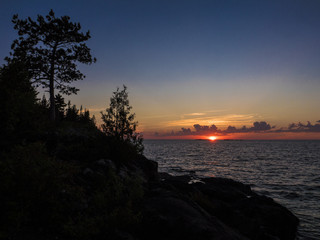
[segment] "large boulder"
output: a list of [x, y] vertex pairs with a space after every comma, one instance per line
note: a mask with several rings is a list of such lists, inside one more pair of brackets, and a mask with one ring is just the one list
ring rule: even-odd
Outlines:
[[143, 221], [143, 228], [140, 232], [140, 239], [172, 240], [181, 239], [187, 240], [189, 239], [206, 240], [214, 239], [225, 240], [233, 239], [243, 240], [247, 239], [223, 223], [215, 217], [209, 214], [193, 201], [187, 197], [179, 194], [179, 193], [161, 188], [157, 188], [152, 190], [146, 198], [144, 202]]
[[[284, 240], [295, 239], [297, 228], [299, 221], [289, 210], [274, 201], [270, 198], [265, 196], [261, 196], [252, 191], [250, 186], [229, 179], [219, 178], [209, 178], [199, 179], [196, 181], [189, 176], [184, 176], [174, 177], [167, 174], [160, 174], [160, 182], [158, 187], [166, 189], [168, 191], [178, 194], [183, 197], [188, 204], [193, 206], [198, 205], [193, 211], [200, 211], [204, 212], [211, 217], [209, 222], [214, 222], [214, 226], [227, 226], [242, 235], [251, 239], [282, 239]], [[181, 214], [183, 206], [179, 208], [179, 204], [172, 204], [170, 214]], [[184, 224], [189, 221], [183, 213], [181, 219], [185, 219], [180, 223], [191, 228], [190, 224]], [[220, 231], [223, 236], [224, 234], [221, 227], [215, 229]], [[176, 222], [179, 225], [179, 221]]]
[[144, 155], [140, 155], [133, 159], [134, 160], [128, 162], [127, 166], [129, 171], [133, 173], [139, 174], [146, 182], [149, 182], [158, 181], [159, 176], [158, 173], [158, 163], [155, 161], [150, 160], [143, 156]]

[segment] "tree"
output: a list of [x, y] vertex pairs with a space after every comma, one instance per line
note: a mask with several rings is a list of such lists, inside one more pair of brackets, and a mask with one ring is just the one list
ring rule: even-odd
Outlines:
[[67, 105], [64, 100], [65, 99], [61, 96], [63, 95], [57, 94], [55, 97], [55, 106], [56, 114], [55, 112], [56, 118], [58, 121], [63, 120], [65, 112], [65, 108]]
[[124, 84], [123, 86], [123, 90], [120, 91], [118, 87], [116, 91], [115, 91], [110, 99], [110, 107], [106, 109], [106, 113], [101, 112], [103, 122], [104, 122], [101, 126], [103, 131], [107, 136], [111, 136], [123, 142], [129, 142], [133, 144], [138, 152], [142, 154], [143, 148], [142, 142], [143, 140], [142, 135], [136, 132], [136, 128], [139, 123], [134, 121], [135, 115], [134, 113], [131, 113], [132, 106], [129, 105], [129, 102], [127, 88]]
[[68, 105], [66, 106], [68, 106], [66, 110], [66, 114], [65, 118], [66, 120], [75, 122], [79, 120], [79, 111], [76, 107], [76, 105], [72, 105], [71, 107], [71, 103], [72, 102], [68, 101]]
[[35, 22], [29, 17], [24, 20], [18, 19], [18, 15], [14, 15], [12, 21], [14, 24], [14, 29], [18, 31], [19, 38], [13, 41], [11, 48], [14, 51], [10, 53], [11, 58], [6, 58], [8, 62], [17, 59], [25, 63], [30, 75], [33, 84], [47, 89], [50, 94], [50, 120], [55, 121], [55, 89], [64, 94], [76, 94], [79, 89], [69, 86], [71, 82], [84, 79], [85, 75], [78, 70], [76, 63], [91, 64], [97, 60], [91, 56], [91, 51], [84, 42], [91, 38], [89, 31], [85, 33], [80, 32], [81, 28], [80, 24], [71, 22], [69, 16], [63, 16], [57, 19], [52, 9], [45, 18], [39, 14]]
[[11, 62], [11, 63], [0, 68], [0, 117], [0, 150], [5, 146], [13, 145], [28, 138], [31, 132], [37, 129], [36, 117], [35, 114], [37, 110], [36, 102], [38, 101], [36, 97], [37, 93], [31, 84], [24, 64], [20, 62]]

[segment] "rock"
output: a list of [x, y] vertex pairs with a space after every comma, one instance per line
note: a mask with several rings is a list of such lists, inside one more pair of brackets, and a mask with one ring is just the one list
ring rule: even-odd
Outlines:
[[[275, 202], [270, 198], [264, 196], [260, 196], [256, 195], [251, 198], [246, 199], [237, 203], [232, 206], [234, 211], [238, 211], [241, 215], [242, 220], [243, 219], [252, 226], [250, 230], [246, 225], [238, 223], [237, 228], [242, 232], [246, 232], [248, 236], [253, 237], [256, 233], [262, 240], [262, 237], [271, 236], [277, 237], [280, 239], [295, 239], [296, 232], [299, 221], [289, 210], [279, 204]], [[252, 216], [255, 216], [254, 221]]]
[[174, 192], [159, 188], [154, 190], [152, 195], [147, 198], [144, 203], [143, 220], [143, 233], [141, 239], [185, 239], [183, 240], [192, 239], [204, 240], [217, 239], [247, 239], [234, 231], [213, 216], [211, 216], [204, 211], [194, 202], [189, 199]]
[[185, 240], [192, 239], [202, 240], [221, 239], [286, 240], [291, 240], [295, 239], [297, 228], [299, 221], [290, 211], [268, 197], [259, 195], [252, 191], [250, 186], [230, 179], [218, 178], [198, 178], [194, 175], [172, 176], [166, 173], [158, 173], [158, 164], [141, 156], [125, 164], [116, 167], [112, 160], [101, 159], [93, 163], [91, 167], [83, 171], [87, 182], [95, 179], [93, 175], [108, 174], [109, 169], [114, 169], [118, 176], [125, 179], [132, 176], [139, 176], [143, 180], [144, 196], [140, 204], [141, 222], [138, 227], [127, 235], [119, 235], [119, 239], [145, 239], [166, 240], [181, 239]]
[[[205, 178], [200, 181], [193, 184], [187, 184], [193, 179], [188, 176], [182, 176], [174, 177], [167, 174], [160, 174], [160, 182], [158, 187], [178, 193], [198, 205], [209, 215], [217, 219], [222, 223], [240, 233], [250, 239], [282, 239], [284, 240], [295, 239], [297, 228], [299, 221], [289, 210], [267, 197], [258, 195], [251, 190], [250, 186], [229, 179], [219, 178]], [[185, 219], [184, 214], [181, 218]]]
[[155, 161], [149, 160], [145, 157], [141, 155], [142, 156], [137, 157], [134, 161], [131, 161], [128, 167], [132, 168], [130, 169], [137, 172], [144, 178], [146, 182], [154, 181], [158, 181], [159, 177], [158, 172], [158, 163]]

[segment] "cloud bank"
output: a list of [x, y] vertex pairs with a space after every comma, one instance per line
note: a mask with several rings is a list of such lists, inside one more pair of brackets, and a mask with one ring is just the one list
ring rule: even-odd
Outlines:
[[311, 124], [309, 120], [306, 125], [300, 122], [290, 124], [285, 128], [276, 128], [276, 126], [272, 126], [268, 123], [264, 121], [257, 122], [259, 121], [254, 122], [252, 126], [248, 127], [244, 126], [239, 128], [230, 125], [225, 129], [220, 129], [215, 125], [213, 124], [209, 126], [207, 125], [194, 124], [192, 128], [183, 128], [179, 131], [172, 131], [168, 133], [163, 134], [155, 133], [155, 136], [187, 136], [208, 135], [225, 136], [230, 134], [239, 133], [297, 133], [306, 132], [304, 133], [310, 132], [315, 133], [320, 132], [320, 119], [315, 124]]

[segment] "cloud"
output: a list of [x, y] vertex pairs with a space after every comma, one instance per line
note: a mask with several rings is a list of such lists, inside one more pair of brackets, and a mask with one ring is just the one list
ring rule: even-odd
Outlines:
[[182, 130], [183, 135], [188, 135], [192, 133], [190, 132], [192, 132], [190, 128], [185, 129], [187, 128], [185, 128], [180, 129]]
[[198, 124], [194, 124], [195, 131], [196, 133], [207, 134], [213, 134], [226, 135], [232, 133], [239, 133], [258, 132], [263, 132], [268, 131], [272, 129], [271, 125], [264, 121], [260, 121], [262, 122], [254, 122], [252, 127], [247, 128], [249, 127], [244, 126], [240, 128], [237, 128], [233, 126], [228, 126], [227, 129], [223, 130], [218, 129], [214, 124], [210, 126], [206, 126], [204, 125], [202, 126]]
[[202, 116], [206, 114], [207, 113], [191, 113], [187, 114], [184, 114], [184, 116]]
[[156, 136], [179, 136], [202, 135], [214, 135], [223, 136], [236, 133], [274, 133], [293, 132], [291, 133], [300, 132], [320, 132], [320, 120], [315, 123], [317, 124], [312, 124], [308, 121], [306, 125], [300, 122], [294, 123], [289, 124], [287, 128], [280, 128], [276, 129], [276, 126], [272, 126], [268, 123], [264, 121], [257, 121], [253, 123], [251, 127], [244, 126], [239, 128], [233, 126], [229, 126], [225, 129], [221, 130], [214, 124], [210, 125], [206, 125], [194, 124], [193, 129], [189, 128], [183, 128], [179, 131], [172, 131], [168, 133], [164, 134], [159, 134]]
[[288, 128], [286, 129], [281, 129], [282, 132], [320, 132], [320, 120], [315, 124], [313, 126], [309, 120], [306, 125], [300, 122], [298, 123], [293, 123], [289, 124]]
[[271, 129], [271, 128], [270, 124], [265, 123], [267, 122], [261, 121], [263, 122], [256, 122], [254, 123], [254, 127], [251, 128], [251, 130], [256, 131], [267, 131]]
[[210, 126], [211, 127], [205, 125], [203, 126], [202, 126], [198, 124], [194, 124], [193, 127], [195, 128], [196, 132], [217, 132], [218, 129], [217, 128], [214, 124]]
[[264, 121], [260, 121], [262, 122], [255, 122], [253, 123], [253, 127], [248, 128], [245, 126], [244, 126], [241, 128], [237, 128], [232, 126], [228, 126], [228, 128], [223, 132], [230, 133], [239, 133], [256, 132], [261, 132], [268, 131], [272, 129], [271, 125]]
[[194, 124], [198, 124], [204, 126], [209, 126], [213, 124], [212, 118], [213, 120], [214, 118], [214, 124], [217, 125], [235, 124], [238, 125], [247, 125], [253, 122], [255, 118], [259, 118], [259, 116], [252, 114], [241, 115], [239, 114], [219, 114], [219, 112], [202, 113], [198, 112], [199, 113], [193, 113], [185, 114], [180, 116], [180, 119], [161, 122], [164, 127], [178, 127], [176, 126], [187, 128], [194, 125]]

